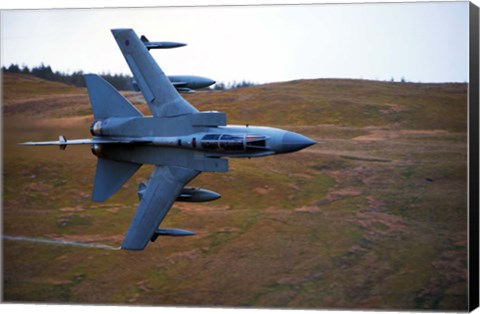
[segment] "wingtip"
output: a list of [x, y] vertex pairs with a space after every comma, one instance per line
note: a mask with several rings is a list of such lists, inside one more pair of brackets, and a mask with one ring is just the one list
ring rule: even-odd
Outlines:
[[111, 29], [112, 34], [113, 33], [117, 33], [126, 31], [130, 31], [134, 29], [131, 28], [115, 28]]

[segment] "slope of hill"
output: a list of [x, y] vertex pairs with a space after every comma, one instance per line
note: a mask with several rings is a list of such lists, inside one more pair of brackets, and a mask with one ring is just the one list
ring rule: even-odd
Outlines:
[[[442, 129], [456, 131], [466, 131], [466, 125], [463, 121], [467, 113], [467, 84], [454, 83], [430, 84], [400, 83], [354, 80], [317, 79], [268, 84], [235, 90], [200, 92], [182, 95], [188, 100], [195, 104], [200, 111], [215, 110], [226, 112], [231, 124], [304, 125], [329, 124], [358, 127], [386, 125], [412, 129]], [[61, 83], [47, 81], [26, 75], [5, 73], [4, 78], [4, 114], [22, 114], [45, 118], [85, 115], [91, 114], [86, 90]], [[146, 114], [150, 114], [144, 102], [140, 92], [124, 92], [126, 96]]]
[[193, 94], [186, 97], [194, 103], [199, 103], [201, 108], [229, 112], [230, 123], [260, 122], [271, 125], [306, 125], [329, 124], [358, 127], [373, 126], [395, 126], [401, 128], [444, 129], [455, 131], [466, 131], [466, 125], [462, 122], [467, 112], [467, 84], [428, 84], [398, 83], [356, 80], [317, 79], [319, 80], [303, 80], [263, 85], [219, 93], [211, 93], [206, 97], [202, 94]]
[[[229, 91], [201, 92], [184, 96], [200, 110], [226, 111], [229, 123], [271, 125], [299, 132], [317, 140], [319, 144], [298, 153], [247, 160], [230, 160], [230, 172], [223, 174], [203, 173], [191, 184], [219, 192], [223, 197], [215, 202], [200, 204], [175, 204], [164, 222], [165, 227], [183, 228], [197, 232], [198, 236], [182, 238], [161, 237], [142, 252], [127, 252], [108, 249], [121, 243], [137, 205], [136, 186], [148, 178], [152, 166], [144, 166], [109, 202], [97, 204], [90, 201], [96, 160], [87, 147], [70, 147], [63, 152], [53, 148], [18, 147], [20, 141], [55, 139], [61, 133], [69, 138], [89, 137], [88, 129], [92, 119], [86, 90], [26, 77], [4, 75], [4, 106], [3, 233], [13, 238], [4, 238], [4, 300], [8, 302], [101, 303], [303, 308], [422, 309], [465, 310], [467, 305], [467, 134], [467, 84], [421, 84], [347, 80], [308, 80], [271, 84]], [[138, 93], [126, 93], [144, 113], [149, 112]], [[64, 244], [51, 244], [51, 239]]]

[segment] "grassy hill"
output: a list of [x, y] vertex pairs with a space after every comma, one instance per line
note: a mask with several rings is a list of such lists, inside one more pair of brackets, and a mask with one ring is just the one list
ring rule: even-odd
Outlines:
[[[162, 225], [196, 231], [198, 236], [182, 238], [161, 237], [140, 253], [37, 242], [52, 239], [119, 247], [137, 206], [137, 185], [148, 178], [153, 167], [145, 166], [115, 195], [105, 203], [90, 202], [96, 162], [88, 147], [69, 147], [65, 152], [52, 148], [17, 147], [20, 141], [56, 139], [61, 133], [70, 138], [90, 137], [88, 130], [92, 119], [86, 90], [19, 75], [3, 75], [4, 114], [3, 127], [3, 233], [25, 239], [3, 239], [4, 300], [10, 302], [101, 303], [302, 308], [424, 309], [465, 310], [467, 305], [467, 133], [467, 84], [422, 84], [348, 80], [305, 80], [264, 85], [229, 91], [210, 91], [183, 95], [200, 110], [217, 110], [226, 112], [230, 124], [270, 125], [299, 132], [317, 140], [319, 144], [298, 153], [247, 160], [231, 159], [229, 173], [203, 173], [191, 184], [216, 191], [223, 195], [219, 201], [198, 204], [176, 203]], [[124, 94], [145, 113], [149, 111], [138, 92]]]

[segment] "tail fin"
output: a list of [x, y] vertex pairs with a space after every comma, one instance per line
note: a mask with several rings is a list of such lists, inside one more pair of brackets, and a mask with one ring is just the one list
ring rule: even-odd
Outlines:
[[143, 116], [141, 112], [137, 109], [110, 84], [99, 76], [94, 74], [88, 74], [84, 76], [94, 116], [95, 120], [100, 120], [111, 117], [124, 117]]
[[146, 36], [142, 35], [141, 36], [140, 38], [142, 42], [146, 43], [150, 42], [149, 41]]
[[98, 158], [96, 174], [93, 193], [92, 200], [96, 202], [101, 202], [105, 201], [117, 191], [141, 166], [141, 164], [137, 164], [125, 162], [120, 162], [102, 158]]

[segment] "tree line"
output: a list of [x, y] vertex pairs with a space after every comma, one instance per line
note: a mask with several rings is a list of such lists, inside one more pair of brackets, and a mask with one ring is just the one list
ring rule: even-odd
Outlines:
[[234, 81], [230, 83], [224, 83], [222, 82], [214, 84], [216, 85], [212, 88], [215, 90], [219, 90], [236, 89], [246, 87], [255, 86], [256, 84], [252, 82], [243, 80], [244, 81], [238, 82]]
[[[16, 64], [11, 64], [7, 69], [4, 65], [1, 71], [9, 73], [18, 73], [32, 75], [46, 80], [60, 82], [79, 87], [85, 87], [85, 84], [83, 76], [84, 75], [83, 71], [76, 71], [70, 74], [52, 70], [51, 66], [42, 63], [38, 66], [32, 67], [31, 69], [27, 66], [23, 66], [21, 67]], [[133, 78], [128, 75], [103, 73], [99, 75], [119, 90], [134, 90], [132, 83]]]
[[[63, 72], [52, 70], [51, 66], [42, 63], [38, 66], [32, 67], [31, 70], [28, 66], [24, 65], [20, 67], [18, 64], [12, 64], [8, 67], [3, 66], [1, 71], [9, 73], [16, 73], [32, 75], [46, 80], [64, 83], [78, 87], [86, 87], [83, 76], [85, 73], [82, 71], [76, 71], [70, 74]], [[134, 90], [134, 87], [132, 83], [133, 77], [129, 75], [119, 74], [103, 73], [99, 75], [119, 90]], [[255, 83], [247, 81], [235, 82], [229, 83], [224, 83], [220, 82], [215, 84], [211, 89], [218, 90], [236, 89], [256, 85]]]

